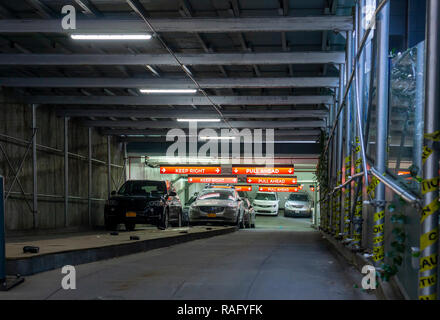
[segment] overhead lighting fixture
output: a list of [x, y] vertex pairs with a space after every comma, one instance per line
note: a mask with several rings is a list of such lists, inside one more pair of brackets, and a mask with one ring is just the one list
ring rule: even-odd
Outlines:
[[176, 120], [179, 122], [219, 122], [222, 120], [220, 119], [213, 118], [211, 119], [184, 119], [180, 118]]
[[149, 34], [73, 34], [72, 33], [71, 38], [75, 40], [148, 40], [152, 38], [153, 37]]
[[202, 136], [198, 139], [203, 140], [234, 140], [237, 138], [235, 137], [224, 137], [208, 136]]
[[143, 93], [151, 94], [152, 93], [196, 93], [197, 91], [197, 89], [140, 89], [140, 92]]

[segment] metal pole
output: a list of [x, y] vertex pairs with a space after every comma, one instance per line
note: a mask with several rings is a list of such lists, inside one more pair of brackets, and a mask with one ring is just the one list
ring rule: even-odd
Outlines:
[[5, 224], [4, 219], [5, 221], [4, 212], [4, 180], [3, 176], [0, 176], [0, 286], [2, 282], [3, 283], [6, 278], [6, 274], [5, 265], [6, 261], [5, 252]]
[[68, 117], [64, 117], [64, 225], [66, 228], [69, 224], [68, 218], [69, 206], [69, 119]]
[[38, 187], [37, 164], [37, 138], [36, 134], [37, 128], [37, 115], [36, 117], [37, 105], [32, 103], [32, 131], [33, 135], [32, 142], [32, 161], [33, 183], [33, 228], [36, 229], [38, 225], [38, 216], [37, 218], [38, 210], [38, 190], [37, 185]]
[[[345, 159], [344, 163], [345, 167], [345, 182], [352, 176], [351, 167], [352, 160], [351, 154], [352, 146], [351, 148], [352, 138], [352, 126], [351, 115], [352, 101], [351, 88], [348, 93], [347, 100], [347, 104], [345, 108]], [[350, 233], [350, 223], [349, 216], [351, 204], [351, 182], [345, 187], [344, 194], [344, 217], [343, 238], [344, 240], [348, 238]], [[346, 44], [346, 81], [348, 81], [352, 69], [353, 61], [353, 34], [349, 30], [346, 34], [347, 43]]]
[[422, 42], [417, 45], [417, 53], [416, 76], [416, 83], [415, 116], [414, 123], [415, 125], [414, 132], [413, 163], [418, 167], [417, 175], [421, 176], [423, 167], [422, 159], [423, 143], [424, 121], [423, 117], [424, 111], [424, 101], [423, 97], [424, 89], [424, 79], [425, 73], [424, 66], [425, 68], [424, 58], [425, 42]]
[[439, 155], [438, 146], [440, 139], [440, 128], [439, 124], [440, 114], [440, 4], [438, 0], [427, 0], [426, 42], [425, 61], [426, 65], [425, 88], [425, 122], [424, 129], [425, 144], [432, 152], [426, 159], [423, 169], [423, 180], [422, 184], [423, 204], [424, 207], [421, 215], [420, 258], [419, 281], [419, 300], [437, 300], [438, 282], [437, 283], [438, 270], [438, 253], [439, 247], [438, 243], [439, 205]]
[[110, 197], [112, 189], [111, 182], [111, 143], [110, 136], [107, 136], [107, 178], [108, 192], [108, 196]]
[[[390, 4], [387, 3], [377, 17], [378, 54], [377, 69], [377, 94], [378, 98], [376, 114], [377, 129], [376, 132], [376, 154], [375, 167], [379, 174], [384, 174], [386, 170], [387, 156], [388, 120], [389, 94], [389, 26]], [[386, 203], [385, 200], [385, 186], [381, 181], [377, 186], [375, 192], [375, 198], [374, 205], [376, 209], [373, 219], [373, 259], [376, 266], [378, 266], [384, 261], [384, 234], [385, 212]], [[378, 0], [378, 4], [381, 2]]]
[[92, 129], [90, 126], [88, 129], [88, 214], [89, 226], [92, 226], [92, 173], [93, 175], [92, 166]]
[[[337, 176], [336, 185], [342, 185], [343, 160], [343, 145], [344, 123], [344, 114], [342, 111], [339, 117], [338, 128], [337, 151]], [[343, 216], [341, 213], [343, 200], [342, 194], [342, 190], [337, 190], [335, 196], [336, 203], [335, 234], [336, 236], [340, 236], [341, 230], [341, 220]], [[338, 95], [339, 99], [338, 104], [340, 109], [342, 106], [342, 102], [345, 90], [344, 86], [345, 66], [344, 64], [340, 64], [339, 71], [339, 93]]]
[[[353, 151], [355, 174], [362, 172], [363, 162], [363, 158], [361, 152], [361, 143], [360, 132], [362, 132], [362, 126], [360, 122], [362, 118], [361, 113], [362, 107], [360, 104], [361, 99], [359, 97], [360, 92], [359, 87], [360, 84], [359, 79], [359, 64], [356, 60], [355, 65], [355, 80], [353, 84], [354, 88], [353, 115], [354, 113], [356, 119], [353, 123], [354, 146]], [[355, 204], [355, 211], [352, 219], [353, 235], [353, 245], [354, 249], [359, 249], [362, 239], [362, 195], [353, 194], [353, 200]], [[362, 23], [361, 25], [362, 9], [358, 1], [355, 12], [356, 17], [355, 19], [357, 23], [355, 24], [356, 28], [354, 35], [355, 39], [354, 53], [355, 57], [358, 53], [360, 41], [360, 36], [362, 32]], [[359, 184], [362, 184], [362, 178], [354, 181], [354, 186], [353, 191], [359, 188]]]
[[124, 173], [123, 172], [124, 177], [124, 182], [128, 181], [127, 180], [127, 165], [128, 161], [127, 146], [127, 142], [124, 142], [123, 146], [124, 150], [124, 169], [123, 167]]

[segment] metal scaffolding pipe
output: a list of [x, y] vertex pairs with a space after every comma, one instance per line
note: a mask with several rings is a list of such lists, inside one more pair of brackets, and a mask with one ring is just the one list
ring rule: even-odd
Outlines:
[[[349, 217], [351, 201], [351, 183], [347, 182], [352, 175], [352, 158], [351, 154], [352, 148], [352, 116], [351, 112], [352, 104], [352, 91], [349, 87], [348, 90], [347, 101], [347, 105], [345, 109], [345, 151], [344, 153], [345, 157], [343, 166], [345, 166], [345, 181], [346, 181], [344, 193], [344, 223], [343, 234], [344, 240], [349, 237], [350, 233], [350, 224]], [[347, 43], [346, 41], [346, 83], [348, 80], [352, 69], [353, 59], [353, 32], [348, 31], [346, 34]]]
[[420, 256], [419, 283], [419, 300], [436, 300], [438, 296], [438, 268], [439, 238], [438, 234], [439, 230], [439, 155], [438, 144], [440, 140], [440, 128], [439, 124], [440, 114], [440, 1], [436, 0], [427, 0], [427, 7], [426, 32], [426, 44], [425, 61], [426, 65], [425, 86], [425, 121], [424, 128], [425, 146], [431, 150], [431, 154], [427, 157], [423, 169], [423, 180], [422, 184], [423, 202], [424, 207], [421, 215]]
[[93, 225], [92, 224], [92, 173], [93, 175], [92, 166], [92, 128], [88, 128], [88, 216], [89, 226]]
[[421, 177], [423, 166], [422, 160], [423, 142], [424, 120], [423, 118], [424, 108], [423, 102], [424, 85], [425, 65], [424, 56], [425, 42], [420, 42], [417, 46], [416, 76], [416, 89], [415, 96], [416, 94], [415, 105], [414, 131], [413, 154], [413, 163], [418, 167], [417, 175]]
[[68, 117], [64, 117], [64, 224], [66, 228], [68, 226], [68, 222], [69, 190], [69, 152], [68, 154], [69, 146], [68, 148], [69, 140], [69, 119]]
[[[337, 152], [337, 177], [336, 184], [338, 185], [342, 183], [343, 163], [343, 151], [344, 147], [343, 145], [344, 123], [344, 113], [339, 114], [338, 127]], [[336, 235], [338, 236], [341, 232], [341, 228], [343, 215], [342, 213], [343, 207], [342, 205], [343, 201], [342, 192], [338, 189], [336, 197], [336, 210], [337, 214], [335, 224], [336, 222]], [[341, 64], [339, 68], [339, 91], [338, 95], [339, 99], [339, 107], [342, 107], [344, 91], [344, 87], [345, 65]]]
[[37, 117], [36, 113], [37, 109], [37, 105], [33, 103], [32, 108], [32, 129], [33, 133], [32, 144], [32, 157], [33, 189], [33, 229], [37, 228], [38, 224], [38, 215], [37, 217], [38, 209], [38, 190], [37, 186], [38, 186], [37, 163], [37, 138], [36, 134], [37, 130]]
[[108, 197], [110, 197], [111, 193], [112, 190], [110, 189], [112, 188], [111, 183], [111, 140], [110, 142], [111, 137], [109, 136], [107, 136], [107, 179], [108, 193]]
[[[387, 2], [377, 18], [377, 29], [378, 43], [377, 47], [378, 51], [377, 56], [377, 94], [378, 98], [376, 114], [377, 129], [376, 138], [376, 153], [375, 168], [381, 176], [386, 172], [387, 156], [388, 120], [389, 96], [389, 27], [390, 5]], [[376, 207], [373, 221], [373, 261], [377, 267], [383, 262], [385, 255], [384, 249], [385, 211], [386, 204], [385, 199], [385, 184], [381, 182], [376, 185], [374, 206]], [[378, 3], [384, 0], [378, 0]]]

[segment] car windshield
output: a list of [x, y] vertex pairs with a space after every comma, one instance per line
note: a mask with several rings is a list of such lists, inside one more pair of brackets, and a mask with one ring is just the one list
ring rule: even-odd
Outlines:
[[307, 195], [305, 194], [292, 194], [290, 195], [288, 200], [295, 201], [302, 201], [307, 202], [309, 200]]
[[119, 195], [130, 196], [144, 196], [157, 195], [166, 194], [167, 192], [165, 183], [161, 181], [128, 181], [119, 189], [118, 193]]
[[255, 196], [255, 200], [264, 200], [275, 201], [276, 199], [276, 198], [275, 194], [267, 193], [257, 193], [256, 198]]
[[197, 200], [235, 200], [235, 198], [233, 192], [225, 190], [208, 190], [203, 192], [198, 196]]

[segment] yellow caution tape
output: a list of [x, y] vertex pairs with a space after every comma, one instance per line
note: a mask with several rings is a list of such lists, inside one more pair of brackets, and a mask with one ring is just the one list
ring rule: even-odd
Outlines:
[[373, 240], [373, 244], [377, 244], [383, 242], [384, 240], [384, 236], [376, 236], [378, 237], [374, 237]]
[[419, 300], [437, 300], [437, 294], [433, 293], [435, 294], [420, 296], [419, 295]]
[[438, 263], [438, 253], [435, 253], [426, 257], [421, 257], [420, 260], [420, 268], [419, 272], [424, 272], [432, 269], [436, 267]]
[[435, 133], [425, 134], [424, 133], [424, 138], [428, 140], [436, 141], [440, 141], [440, 130], [438, 131], [433, 132]]
[[436, 177], [436, 178], [424, 180], [422, 182], [422, 194], [424, 194], [435, 191], [439, 188], [439, 177]]
[[351, 155], [347, 156], [345, 159], [345, 163], [349, 163], [351, 160]]
[[375, 225], [373, 228], [373, 233], [376, 234], [382, 233], [384, 229], [384, 224], [379, 224], [381, 225]]
[[421, 222], [422, 222], [428, 217], [440, 209], [439, 197], [436, 197], [433, 202], [426, 206], [422, 209], [421, 218]]
[[374, 214], [374, 222], [375, 222], [383, 218], [384, 218], [385, 214], [385, 213], [384, 209], [383, 211], [378, 212]]
[[437, 241], [438, 237], [438, 227], [435, 228], [435, 229], [420, 236], [420, 250], [422, 251], [426, 248], [430, 246]]
[[419, 280], [419, 288], [422, 289], [424, 288], [433, 286], [437, 284], [437, 276], [435, 275], [430, 275], [432, 276], [422, 277]]
[[423, 163], [424, 164], [429, 157], [433, 152], [433, 150], [426, 146], [424, 146], [422, 155]]

